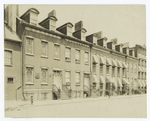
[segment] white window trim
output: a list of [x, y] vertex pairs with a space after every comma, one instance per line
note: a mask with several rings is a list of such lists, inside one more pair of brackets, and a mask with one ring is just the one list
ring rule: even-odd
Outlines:
[[[49, 73], [49, 67], [47, 67], [41, 66], [41, 71], [43, 69], [47, 69], [47, 81], [46, 79], [47, 82], [41, 82], [41, 85], [48, 85], [48, 78], [49, 76], [48, 77]], [[41, 73], [42, 75], [42, 72]]]
[[[33, 65], [25, 65], [25, 73], [26, 73], [26, 68], [29, 67], [33, 68], [33, 79], [32, 82], [26, 82], [26, 80], [27, 79], [26, 76], [25, 76], [25, 83], [26, 85], [34, 85], [34, 66]], [[27, 75], [25, 74], [25, 75]]]
[[5, 55], [5, 51], [11, 51], [12, 53], [12, 63], [10, 64], [5, 64], [5, 61], [4, 64], [6, 66], [11, 66], [12, 68], [13, 64], [13, 50], [11, 49], [4, 48], [4, 53]]
[[[26, 51], [25, 49], [26, 55], [34, 56], [34, 52], [35, 54], [34, 49], [34, 38], [31, 36], [26, 36], [25, 47]], [[32, 39], [33, 43], [33, 53], [27, 53], [27, 38]]]
[[41, 39], [41, 45], [43, 41], [44, 42], [47, 43], [47, 47], [46, 56], [41, 54], [41, 57], [44, 58], [48, 58], [48, 41], [43, 39]]

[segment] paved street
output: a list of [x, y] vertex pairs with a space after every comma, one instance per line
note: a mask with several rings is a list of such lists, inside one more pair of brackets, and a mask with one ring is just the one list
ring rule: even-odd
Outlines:
[[[147, 117], [146, 110], [147, 110], [146, 106], [146, 102], [147, 98], [146, 95], [140, 95], [142, 96], [125, 97], [127, 96], [121, 97], [114, 97], [102, 99], [99, 98], [95, 99], [85, 99], [81, 101], [80, 100], [74, 101], [61, 101], [65, 103], [53, 103], [45, 105], [34, 106], [27, 106], [26, 108], [19, 111], [5, 111], [5, 117], [21, 117], [36, 118], [40, 117], [44, 118], [57, 117], [82, 117], [105, 118], [145, 118]], [[84, 101], [84, 100], [88, 100], [89, 101]]]

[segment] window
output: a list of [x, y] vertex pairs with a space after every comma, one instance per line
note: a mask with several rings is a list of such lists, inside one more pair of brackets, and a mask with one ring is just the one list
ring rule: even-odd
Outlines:
[[85, 64], [88, 64], [89, 62], [89, 53], [87, 52], [85, 52]]
[[47, 83], [48, 81], [47, 82], [48, 73], [48, 69], [46, 69], [42, 68], [41, 71], [42, 78], [41, 76], [42, 80], [42, 83]]
[[66, 46], [65, 58], [66, 61], [70, 61], [71, 59], [71, 49], [67, 47]]
[[112, 67], [112, 76], [115, 76], [115, 67]]
[[13, 78], [7, 78], [7, 83], [12, 84], [13, 84]]
[[76, 84], [79, 84], [80, 82], [80, 72], [76, 72], [75, 78], [76, 80]]
[[138, 61], [138, 65], [140, 65], [140, 58]]
[[106, 74], [109, 74], [109, 66], [107, 64], [106, 69]]
[[93, 64], [93, 74], [96, 74], [96, 64]]
[[26, 53], [29, 54], [33, 54], [33, 38], [28, 38], [27, 36], [26, 41]]
[[4, 52], [4, 61], [5, 65], [12, 65], [12, 51], [6, 50]]
[[29, 13], [31, 14], [30, 24], [35, 25], [37, 25], [37, 14], [33, 12]]
[[137, 71], [137, 65], [135, 63], [135, 74]]
[[128, 66], [127, 71], [129, 71], [129, 68], [130, 66], [128, 61]]
[[67, 29], [67, 34], [68, 36], [72, 36], [72, 27], [70, 26], [67, 27], [68, 31]]
[[140, 79], [140, 72], [138, 72], [138, 79]]
[[56, 26], [56, 21], [54, 20], [50, 20], [50, 30], [56, 31], [55, 30]]
[[103, 89], [103, 83], [100, 83], [100, 89]]
[[120, 68], [118, 68], [118, 77], [120, 77]]
[[70, 83], [71, 82], [70, 79], [71, 75], [70, 77], [70, 71], [66, 71], [65, 74], [65, 81], [66, 83]]
[[78, 62], [79, 64], [80, 60], [80, 50], [76, 49], [76, 50], [75, 62]]
[[55, 48], [54, 53], [54, 57], [55, 59], [59, 59], [60, 57], [60, 45], [54, 44], [54, 50]]
[[122, 71], [122, 76], [125, 77], [125, 68], [123, 68]]
[[100, 74], [103, 74], [103, 66], [104, 65], [100, 64]]
[[143, 79], [143, 71], [141, 74], [141, 79]]
[[47, 57], [47, 51], [48, 43], [44, 41], [41, 41], [41, 55]]
[[26, 83], [33, 83], [33, 67], [26, 67]]

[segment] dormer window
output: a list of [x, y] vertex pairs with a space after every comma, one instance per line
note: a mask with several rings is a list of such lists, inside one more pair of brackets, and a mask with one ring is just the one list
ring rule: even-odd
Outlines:
[[67, 27], [67, 34], [68, 36], [72, 36], [72, 27], [73, 26], [69, 25]]
[[31, 12], [30, 15], [30, 24], [35, 25], [37, 25], [38, 21], [37, 23], [38, 18], [37, 14], [33, 12]]
[[86, 31], [82, 30], [81, 35], [81, 40], [85, 41], [86, 40], [85, 37], [85, 32]]
[[55, 31], [56, 27], [56, 21], [51, 19], [50, 22], [50, 30], [51, 30]]
[[96, 45], [97, 45], [97, 38], [93, 36], [93, 44]]

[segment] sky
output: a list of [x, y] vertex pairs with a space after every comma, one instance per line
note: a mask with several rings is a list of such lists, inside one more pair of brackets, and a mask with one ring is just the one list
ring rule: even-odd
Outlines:
[[[118, 40], [118, 44], [120, 43], [124, 43], [129, 42], [129, 46], [132, 47], [136, 45], [134, 44], [138, 44], [142, 45], [146, 44], [146, 6], [144, 5], [49, 5], [29, 5], [21, 4], [23, 5], [19, 5], [19, 14], [20, 16], [24, 13], [30, 8], [36, 8], [40, 13], [38, 17], [38, 21], [40, 22], [45, 19], [52, 10], [56, 10], [56, 16], [58, 20], [56, 26], [56, 28], [68, 22], [71, 22], [74, 26], [78, 21], [82, 20], [83, 22], [83, 26], [87, 31], [86, 35], [89, 35], [97, 32], [102, 31], [102, 36], [108, 38], [108, 42], [112, 40], [110, 39], [117, 38]], [[74, 29], [73, 27], [73, 31], [74, 33]]]

